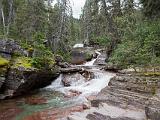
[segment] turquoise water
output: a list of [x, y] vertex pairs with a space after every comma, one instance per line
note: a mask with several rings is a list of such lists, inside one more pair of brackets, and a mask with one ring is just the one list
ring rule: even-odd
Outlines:
[[[6, 110], [5, 113], [9, 114], [11, 113], [7, 113], [7, 110], [15, 108], [17, 109], [18, 108], [22, 109], [22, 112], [18, 113], [14, 119], [15, 120], [22, 120], [27, 116], [31, 115], [36, 112], [38, 112], [49, 109], [53, 109], [54, 107], [54, 109], [63, 107], [67, 106], [73, 103], [68, 102], [64, 102], [67, 101], [65, 97], [64, 99], [64, 95], [58, 92], [47, 90], [42, 90], [38, 91], [34, 92], [36, 93], [31, 93], [31, 95], [27, 95], [22, 97], [16, 98], [9, 100], [1, 101], [0, 104], [0, 115], [2, 110], [3, 111]], [[43, 98], [48, 101], [44, 102], [46, 103], [34, 104], [35, 105], [27, 103], [26, 100], [30, 98]], [[10, 119], [6, 117], [7, 118], [2, 118], [6, 120], [10, 120]], [[7, 116], [6, 114], [5, 116]]]

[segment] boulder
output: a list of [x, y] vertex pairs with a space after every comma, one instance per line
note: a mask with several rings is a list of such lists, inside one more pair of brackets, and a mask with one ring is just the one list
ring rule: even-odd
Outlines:
[[[48, 85], [50, 85], [55, 78], [58, 77], [59, 73], [59, 72], [56, 66], [55, 65], [52, 69], [48, 68], [47, 69], [45, 68], [38, 69], [33, 67], [31, 63], [31, 59], [26, 57], [15, 57], [17, 58], [12, 58], [12, 60], [10, 62], [10, 66], [8, 66], [9, 68], [2, 67], [1, 70], [2, 75], [0, 75], [6, 79], [1, 79], [0, 80], [1, 85], [3, 85], [3, 89], [0, 89], [0, 94], [1, 92], [0, 99], [2, 99], [9, 98], [20, 95], [24, 93], [26, 93], [34, 89], [45, 87]], [[4, 71], [3, 73], [2, 71], [3, 69]]]
[[0, 40], [0, 55], [8, 59], [11, 59], [11, 55], [16, 54], [26, 55], [25, 56], [28, 54], [27, 51], [26, 51], [23, 49], [22, 48], [16, 41], [12, 40]]
[[45, 66], [43, 68], [43, 66], [36, 68], [33, 65], [33, 59], [32, 59], [28, 57], [24, 57], [29, 54], [23, 49], [21, 47], [18, 43], [13, 40], [0, 40], [0, 99], [10, 98], [16, 96], [21, 95], [24, 93], [26, 93], [34, 89], [42, 88], [47, 86], [51, 84], [54, 79], [59, 76], [59, 71], [55, 65], [55, 62], [51, 61], [54, 59], [50, 59], [50, 61], [45, 63], [41, 63]]
[[16, 67], [18, 68], [11, 68], [8, 72], [7, 79], [6, 77], [4, 88], [4, 94], [2, 94], [0, 99], [9, 98], [20, 95], [24, 93], [26, 93], [34, 89], [42, 88], [47, 86], [51, 84], [54, 79], [58, 77], [57, 71], [41, 70], [24, 68], [20, 67]]
[[89, 49], [85, 48], [74, 48], [71, 52], [71, 63], [74, 64], [79, 64], [77, 65], [85, 63], [86, 61], [90, 61], [93, 57], [94, 53], [94, 50], [92, 50], [88, 48]]

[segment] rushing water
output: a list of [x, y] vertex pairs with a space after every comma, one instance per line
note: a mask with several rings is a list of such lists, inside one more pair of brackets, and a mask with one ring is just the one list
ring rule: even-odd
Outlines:
[[[83, 67], [94, 74], [94, 78], [90, 80], [87, 81], [83, 80], [84, 79], [76, 81], [68, 87], [63, 86], [62, 79], [64, 75], [62, 74], [49, 86], [40, 90], [36, 91], [33, 92], [28, 95], [22, 97], [4, 101], [0, 102], [0, 119], [10, 120], [14, 119], [18, 120], [22, 120], [26, 117], [33, 114], [33, 113], [43, 111], [49, 109], [60, 109], [65, 107], [77, 105], [82, 103], [87, 102], [87, 97], [89, 96], [98, 94], [103, 88], [107, 86], [110, 80], [114, 75], [115, 74], [111, 73], [102, 70], [97, 66], [93, 65], [96, 60], [96, 59], [93, 59], [93, 60], [82, 65], [80, 66]], [[67, 95], [72, 91], [76, 91], [76, 93], [80, 93], [76, 96], [70, 97], [64, 97]], [[98, 51], [97, 53], [98, 55], [97, 59], [98, 58], [100, 54]], [[11, 111], [14, 113], [7, 113]], [[33, 120], [39, 120], [39, 118], [35, 119]], [[26, 119], [24, 120], [29, 120], [27, 119]]]

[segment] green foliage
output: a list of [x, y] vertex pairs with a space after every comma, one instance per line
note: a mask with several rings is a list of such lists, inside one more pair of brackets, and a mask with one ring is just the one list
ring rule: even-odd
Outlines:
[[118, 45], [117, 49], [114, 52], [111, 58], [110, 57], [110, 61], [120, 66], [122, 66], [125, 68], [130, 66], [135, 67], [144, 67], [151, 66], [155, 67], [156, 66], [160, 66], [160, 38], [160, 30], [159, 32], [160, 26], [160, 22], [158, 21], [146, 21], [142, 23], [138, 21], [137, 22], [137, 23], [133, 25], [132, 30], [130, 31], [123, 31], [124, 33], [122, 37], [122, 43]]
[[101, 36], [93, 38], [95, 43], [96, 43], [101, 46], [108, 46], [111, 41], [111, 39], [109, 37], [105, 36]]
[[41, 69], [43, 68], [48, 69], [53, 69], [55, 64], [55, 62], [53, 58], [45, 57], [34, 57], [32, 60], [31, 64], [35, 67]]
[[64, 52], [61, 50], [59, 50], [59, 52], [58, 50], [56, 54], [61, 55], [65, 61], [70, 62], [71, 60], [71, 54], [68, 50], [68, 52]]
[[149, 18], [153, 18], [160, 17], [160, 1], [158, 0], [140, 0], [143, 6], [143, 12], [145, 15], [146, 16]]

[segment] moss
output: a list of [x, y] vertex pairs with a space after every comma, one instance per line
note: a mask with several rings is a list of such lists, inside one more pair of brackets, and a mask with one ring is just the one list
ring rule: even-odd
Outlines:
[[142, 75], [147, 76], [160, 76], [160, 72], [144, 72], [146, 73], [141, 73]]
[[6, 66], [10, 63], [9, 62], [7, 59], [3, 58], [0, 56], [0, 67]]
[[92, 59], [92, 53], [88, 52], [86, 52], [85, 55], [85, 59], [88, 61]]
[[13, 66], [11, 67], [17, 68], [18, 67], [31, 68], [32, 68], [31, 59], [32, 58], [24, 57], [17, 57], [19, 58], [15, 58], [14, 61]]
[[34, 50], [31, 46], [29, 49], [28, 47], [28, 52], [33, 52]]

